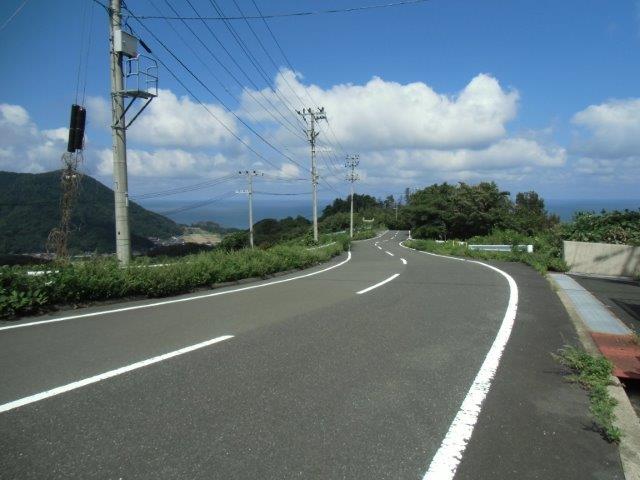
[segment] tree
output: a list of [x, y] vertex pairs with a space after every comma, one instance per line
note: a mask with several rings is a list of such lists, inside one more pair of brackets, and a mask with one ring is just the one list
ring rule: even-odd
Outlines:
[[516, 195], [514, 211], [514, 228], [520, 232], [527, 235], [532, 235], [559, 223], [559, 218], [555, 215], [549, 215], [546, 210], [544, 200], [533, 190], [528, 192], [521, 192]]

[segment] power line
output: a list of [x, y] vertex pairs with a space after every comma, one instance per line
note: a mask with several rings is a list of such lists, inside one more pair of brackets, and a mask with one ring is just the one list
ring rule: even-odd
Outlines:
[[[249, 96], [279, 124], [294, 134], [300, 136], [299, 132], [293, 130], [279, 120], [270, 109], [266, 108], [258, 99], [254, 97], [250, 90], [246, 89], [240, 81], [226, 66], [190, 26], [186, 22], [182, 22], [189, 31], [207, 51], [209, 54], [227, 73], [238, 85], [241, 89], [245, 90]], [[173, 25], [170, 21], [165, 21], [179, 38], [225, 91], [229, 96], [240, 103], [240, 101], [229, 89], [220, 78], [202, 58]], [[175, 10], [168, 0], [164, 0], [168, 7], [173, 11]], [[152, 0], [148, 0], [155, 10], [160, 11]], [[252, 120], [258, 123], [254, 116], [249, 113]], [[210, 32], [218, 42], [222, 45], [213, 32]], [[258, 91], [266, 101], [270, 103], [268, 99]], [[250, 82], [251, 81], [247, 74], [243, 71]]]
[[[266, 20], [267, 17], [264, 16], [261, 11], [255, 0], [251, 0], [262, 21], [285, 61], [290, 70], [295, 74], [296, 71], [277, 38]], [[313, 105], [318, 109], [318, 103], [312, 97], [307, 87], [303, 83], [302, 85], [307, 96]], [[282, 78], [296, 96], [301, 103], [304, 104], [303, 100], [291, 86], [284, 75]], [[337, 142], [337, 138], [329, 121], [327, 119], [327, 123], [334, 138]], [[337, 172], [339, 170], [337, 158], [331, 160]], [[338, 141], [338, 146], [344, 155], [344, 150]]]
[[217, 178], [195, 184], [178, 187], [161, 191], [149, 192], [133, 196], [131, 197], [139, 200], [167, 196], [175, 195], [212, 187], [228, 181], [237, 179], [235, 175], [227, 175], [222, 177]]
[[[302, 165], [283, 152], [265, 138], [241, 118], [218, 97], [183, 61], [179, 59], [175, 53], [161, 40], [141, 21], [131, 13], [132, 16], [180, 65], [231, 114], [241, 123], [268, 146], [301, 169], [306, 170]], [[209, 114], [235, 138], [257, 156], [273, 167], [278, 168], [274, 163], [258, 152], [234, 132], [207, 107], [185, 84], [167, 65], [163, 60], [154, 55], [158, 61], [189, 94], [201, 104]]]
[[225, 21], [234, 20], [249, 20], [277, 18], [306, 16], [343, 13], [351, 13], [361, 11], [379, 9], [400, 6], [404, 6], [425, 3], [430, 0], [406, 0], [396, 2], [372, 5], [368, 5], [344, 8], [309, 11], [290, 12], [261, 15], [237, 16], [227, 16], [221, 15], [217, 16], [197, 17], [171, 17], [147, 15], [138, 17], [141, 19], [157, 19], [180, 20], [198, 20], [202, 19], [207, 20]]
[[20, 12], [24, 7], [27, 4], [28, 0], [24, 0], [17, 8], [0, 27], [0, 32], [4, 30], [4, 29]]
[[[287, 103], [285, 99], [278, 93], [277, 89], [272, 87], [269, 77], [260, 63], [252, 53], [247, 45], [239, 34], [235, 29], [228, 21], [224, 21], [225, 26], [231, 34], [238, 45], [258, 73], [263, 79], [269, 88], [282, 104], [292, 114], [294, 111], [293, 107]], [[219, 14], [223, 14], [222, 10], [219, 6], [216, 0], [209, 0], [209, 2]], [[303, 123], [299, 123], [298, 128], [303, 127]], [[293, 123], [289, 122], [292, 126], [296, 127]]]
[[170, 210], [160, 212], [156, 212], [162, 215], [169, 215], [179, 213], [190, 210], [213, 204], [236, 195], [235, 191], [230, 191], [222, 194], [216, 197], [203, 201], [193, 203], [186, 206]]

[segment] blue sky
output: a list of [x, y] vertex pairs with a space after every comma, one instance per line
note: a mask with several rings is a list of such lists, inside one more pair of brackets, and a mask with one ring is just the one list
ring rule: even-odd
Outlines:
[[[306, 181], [273, 181], [273, 177], [308, 178], [308, 147], [301, 138], [294, 112], [309, 91], [314, 101], [326, 107], [332, 131], [323, 126], [320, 165], [322, 197], [330, 198], [348, 191], [341, 166], [345, 153], [361, 154], [359, 191], [383, 196], [438, 182], [495, 180], [503, 189], [513, 192], [535, 189], [548, 198], [640, 199], [640, 116], [639, 73], [640, 28], [638, 4], [632, 1], [496, 1], [432, 0], [424, 3], [362, 12], [269, 19], [269, 24], [296, 71], [276, 70], [242, 20], [231, 23], [267, 73], [270, 87], [253, 67], [220, 21], [208, 23], [251, 81], [231, 61], [199, 22], [187, 22], [242, 84], [235, 83], [178, 20], [172, 23], [206, 64], [202, 64], [163, 20], [143, 20], [234, 113], [229, 113], [166, 53], [134, 19], [129, 20], [132, 27], [226, 126], [272, 164], [267, 164], [237, 141], [162, 68], [159, 95], [129, 133], [130, 192], [133, 196], [229, 175], [238, 169], [255, 168], [271, 175], [264, 191], [302, 193], [309, 189]], [[92, 18], [86, 93], [89, 121], [83, 170], [110, 185], [110, 158], [107, 18], [105, 12], [89, 0], [66, 0], [62, 3], [31, 0], [0, 34], [0, 170], [39, 172], [58, 168], [70, 104], [74, 101], [76, 78], [81, 49], [81, 30], [90, 28], [83, 16]], [[264, 14], [378, 4], [376, 0], [309, 0], [268, 2], [256, 0]], [[241, 181], [186, 192], [175, 200], [209, 198], [242, 187]], [[287, 66], [261, 21], [253, 20], [251, 24], [280, 68]], [[137, 15], [156, 14], [150, 0], [128, 0], [128, 7]], [[262, 107], [269, 100], [295, 128], [288, 129], [275, 122]], [[7, 19], [23, 0], [6, 0], [0, 4], [0, 23]], [[294, 165], [244, 127], [241, 119], [300, 165]], [[210, 0], [190, 0], [202, 15], [216, 15]], [[181, 15], [193, 15], [186, 0], [169, 1]], [[233, 0], [217, 0], [225, 14], [238, 14]], [[251, 0], [237, 0], [243, 12], [255, 13]], [[164, 0], [152, 0], [165, 14], [170, 12]], [[231, 96], [215, 82], [209, 71], [221, 78]]]

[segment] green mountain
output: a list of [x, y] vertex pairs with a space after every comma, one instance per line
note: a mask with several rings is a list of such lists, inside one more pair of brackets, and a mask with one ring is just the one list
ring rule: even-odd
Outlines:
[[[0, 171], [0, 253], [21, 253], [44, 252], [46, 248], [46, 239], [52, 228], [58, 226], [60, 219], [60, 171], [32, 174]], [[71, 252], [115, 252], [115, 240], [114, 197], [111, 189], [89, 176], [83, 175], [80, 183], [79, 192], [72, 216], [72, 229], [69, 240], [69, 248]], [[130, 202], [130, 216], [133, 250], [145, 250], [153, 245], [146, 237], [167, 238], [181, 233], [181, 228], [173, 221], [163, 216], [147, 210], [135, 203]]]

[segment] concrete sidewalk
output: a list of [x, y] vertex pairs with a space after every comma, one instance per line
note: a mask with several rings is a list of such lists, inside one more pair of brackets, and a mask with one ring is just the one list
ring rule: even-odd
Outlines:
[[[637, 344], [632, 330], [619, 319], [601, 302], [591, 293], [575, 280], [567, 275], [558, 273], [549, 273], [548, 277], [554, 286], [574, 322], [584, 347], [590, 354], [595, 354], [599, 351], [614, 364], [614, 375], [619, 378], [635, 381], [640, 378], [640, 348]], [[640, 422], [621, 384], [613, 379], [614, 385], [609, 386], [609, 393], [618, 403], [615, 409], [616, 423], [623, 433], [620, 447], [620, 455], [626, 479], [640, 480]]]
[[567, 275], [556, 273], [550, 273], [549, 276], [558, 288], [566, 294], [572, 306], [583, 322], [590, 335], [604, 356], [608, 358], [614, 365], [614, 374], [617, 378], [640, 380], [640, 348], [634, 336], [634, 332], [591, 293], [575, 280]]

